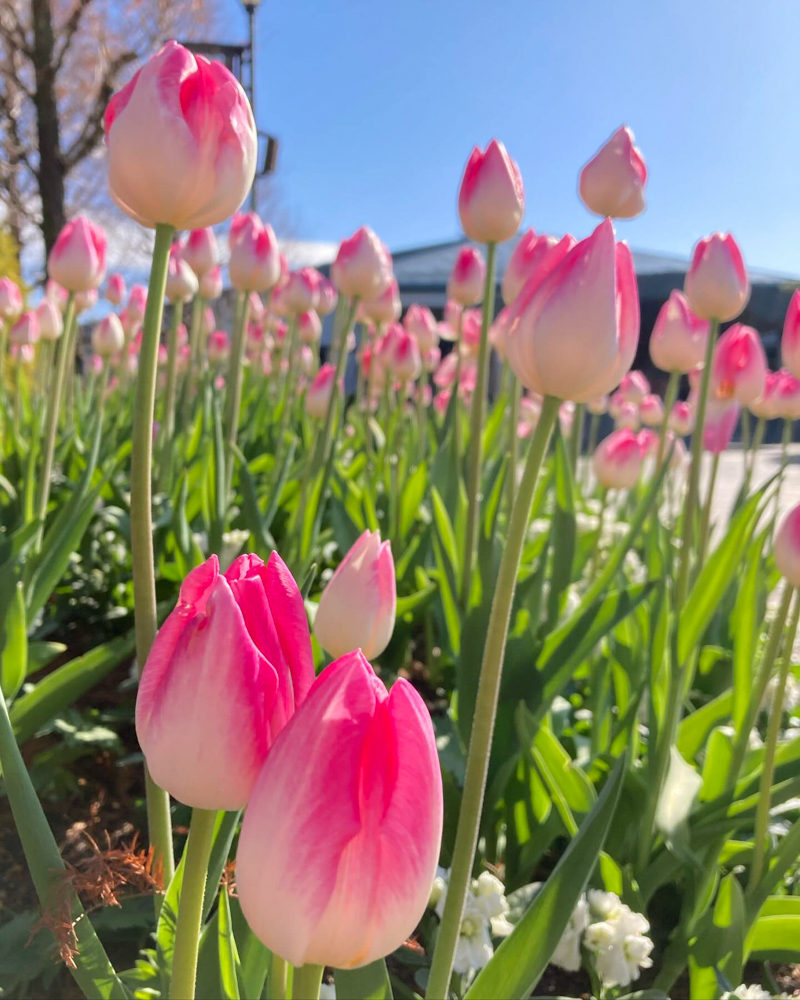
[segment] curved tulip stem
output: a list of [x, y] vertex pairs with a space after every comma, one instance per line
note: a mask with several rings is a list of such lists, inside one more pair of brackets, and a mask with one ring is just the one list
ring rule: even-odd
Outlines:
[[788, 676], [792, 661], [792, 650], [800, 617], [800, 595], [796, 595], [792, 614], [783, 644], [783, 653], [779, 668], [777, 683], [769, 712], [769, 718], [759, 790], [759, 797], [756, 812], [753, 858], [748, 881], [748, 892], [752, 893], [756, 889], [763, 870], [771, 800], [771, 789], [774, 772], [776, 752], [783, 712], [783, 704]]
[[464, 784], [447, 898], [431, 967], [427, 992], [428, 1000], [445, 1000], [447, 993], [478, 836], [505, 650], [516, 583], [538, 476], [558, 414], [559, 400], [545, 396], [539, 420], [528, 451], [525, 467], [509, 523], [508, 534], [498, 574], [487, 630], [469, 745]]
[[465, 616], [469, 607], [475, 549], [477, 545], [478, 526], [480, 510], [480, 489], [482, 465], [482, 436], [486, 405], [489, 357], [488, 329], [494, 313], [496, 243], [487, 243], [486, 276], [484, 290], [481, 332], [477, 366], [477, 379], [471, 402], [467, 492], [468, 504], [463, 561], [461, 595], [462, 609]]
[[664, 456], [669, 420], [670, 415], [677, 399], [680, 386], [681, 372], [674, 371], [670, 373], [665, 395], [664, 408], [664, 418], [661, 424], [657, 454], [655, 466], [656, 472], [660, 469]]
[[249, 315], [250, 299], [248, 293], [243, 293], [237, 312], [234, 334], [229, 359], [229, 365], [226, 389], [225, 418], [226, 464], [226, 501], [230, 496], [232, 481], [234, 461], [233, 449], [237, 442], [237, 433], [241, 404], [245, 337]]
[[511, 394], [508, 431], [509, 435], [509, 460], [506, 489], [507, 493], [507, 505], [509, 517], [514, 505], [519, 461], [519, 440], [517, 427], [519, 420], [519, 412], [522, 386], [511, 371], [510, 373], [511, 385]]
[[292, 984], [292, 997], [296, 1000], [318, 1000], [323, 972], [323, 966], [308, 964], [294, 969]]
[[[143, 669], [157, 631], [157, 614], [155, 588], [151, 499], [152, 437], [159, 342], [170, 247], [174, 230], [172, 226], [158, 225], [156, 235], [143, 330], [133, 414], [130, 509], [136, 652], [139, 674]], [[153, 782], [145, 766], [148, 825], [150, 842], [154, 849], [156, 863], [162, 867], [164, 884], [168, 885], [174, 871], [174, 866], [169, 796]]]
[[208, 863], [212, 847], [217, 816], [216, 810], [204, 810], [195, 808], [192, 813], [176, 926], [170, 992], [170, 1000], [194, 1000], [196, 984], [197, 965], [204, 896], [206, 887]]
[[424, 391], [428, 384], [428, 380], [427, 375], [423, 372], [417, 382], [417, 389], [416, 408], [417, 428], [419, 436], [417, 461], [421, 462], [424, 460], [427, 448], [427, 410], [425, 404]]

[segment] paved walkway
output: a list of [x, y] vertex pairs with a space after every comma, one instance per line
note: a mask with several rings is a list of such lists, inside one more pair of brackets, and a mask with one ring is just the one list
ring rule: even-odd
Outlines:
[[[741, 486], [743, 474], [743, 456], [741, 448], [733, 447], [721, 455], [712, 511], [713, 520], [719, 525], [721, 518], [726, 520]], [[789, 451], [789, 460], [785, 473], [780, 499], [780, 509], [781, 515], [800, 502], [800, 444], [791, 444]], [[750, 487], [755, 488], [779, 470], [781, 459], [781, 445], [763, 445], [757, 456]], [[705, 497], [712, 458], [705, 455], [701, 489]]]

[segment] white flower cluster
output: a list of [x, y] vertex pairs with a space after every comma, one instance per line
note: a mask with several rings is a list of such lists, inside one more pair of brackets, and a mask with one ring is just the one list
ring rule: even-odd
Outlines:
[[[498, 937], [507, 935], [513, 929], [506, 916], [510, 906], [504, 894], [504, 884], [490, 872], [484, 871], [474, 880], [467, 895], [454, 962], [454, 971], [461, 974], [474, 972], [484, 967], [492, 957], [494, 951], [492, 936]], [[439, 868], [433, 887], [429, 904], [442, 919], [448, 888], [449, 872]]]
[[781, 1000], [781, 998], [788, 998], [788, 994], [782, 993], [776, 996], [756, 984], [749, 985], [743, 984], [732, 991], [727, 992], [722, 995], [722, 1000], [733, 1000], [738, 997], [738, 1000]]
[[653, 942], [648, 936], [649, 924], [646, 918], [623, 903], [615, 893], [591, 890], [586, 897], [581, 896], [574, 910], [550, 961], [568, 971], [577, 971], [581, 964], [581, 942], [594, 955], [595, 965], [605, 987], [626, 986], [638, 979], [641, 969], [651, 967]]

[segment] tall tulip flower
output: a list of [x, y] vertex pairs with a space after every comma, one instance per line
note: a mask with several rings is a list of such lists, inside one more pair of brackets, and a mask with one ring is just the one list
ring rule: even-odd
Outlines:
[[218, 253], [215, 234], [211, 226], [192, 230], [187, 236], [183, 250], [183, 258], [192, 269], [197, 277], [201, 279], [217, 265]]
[[237, 888], [243, 911], [252, 930], [273, 952], [297, 966], [310, 965], [352, 968], [367, 965], [393, 951], [411, 935], [427, 904], [436, 869], [442, 825], [442, 789], [434, 735], [428, 711], [412, 685], [400, 678], [388, 694], [360, 650], [339, 658], [317, 678], [304, 703], [275, 744], [264, 765], [245, 813], [237, 854]]
[[400, 317], [402, 310], [398, 284], [393, 276], [385, 289], [376, 298], [363, 301], [362, 307], [365, 314], [374, 324], [386, 324], [396, 322]]
[[736, 399], [712, 399], [708, 400], [706, 417], [703, 429], [703, 445], [705, 450], [715, 455], [721, 454], [729, 445], [738, 421], [740, 407]]
[[94, 329], [92, 335], [92, 346], [96, 355], [105, 359], [111, 358], [120, 353], [125, 345], [125, 335], [120, 321], [116, 314], [110, 313], [100, 321]]
[[102, 228], [96, 225], [83, 216], [77, 216], [63, 227], [48, 257], [48, 273], [50, 278], [72, 293], [85, 292], [98, 287], [104, 278], [106, 263], [106, 238]]
[[231, 284], [238, 292], [267, 292], [278, 284], [281, 274], [278, 244], [272, 227], [268, 224], [264, 224], [258, 216], [253, 213], [241, 217], [242, 221], [236, 231], [232, 222], [230, 234], [230, 257], [228, 267]]
[[747, 406], [763, 396], [767, 371], [767, 360], [760, 337], [756, 329], [736, 322], [723, 333], [715, 345], [711, 375], [711, 394], [718, 398], [734, 398], [741, 404]]
[[380, 296], [390, 283], [392, 276], [392, 261], [388, 250], [370, 227], [364, 225], [350, 237], [342, 241], [331, 269], [332, 279], [341, 293], [369, 302]]
[[[560, 241], [555, 237], [547, 235], [537, 237], [533, 229], [529, 229], [519, 240], [512, 254], [503, 276], [501, 288], [503, 299], [507, 306], [511, 306], [522, 290], [526, 282]], [[570, 245], [565, 244], [565, 249]]]
[[114, 273], [109, 275], [106, 282], [105, 297], [112, 305], [119, 306], [125, 298], [126, 290], [126, 284], [123, 275], [118, 273]]
[[644, 190], [647, 179], [647, 168], [641, 152], [636, 145], [632, 130], [626, 126], [620, 126], [598, 152], [581, 170], [579, 182], [580, 197], [588, 209], [598, 215], [626, 219], [639, 215], [645, 208]]
[[425, 352], [436, 346], [439, 338], [438, 325], [429, 307], [417, 304], [411, 304], [408, 309], [403, 319], [403, 325], [408, 332], [416, 338], [420, 351]]
[[717, 232], [700, 240], [695, 246], [690, 266], [685, 278], [684, 289], [689, 305], [694, 314], [702, 319], [726, 322], [736, 318], [746, 306], [750, 293], [750, 284], [741, 252], [733, 236]]
[[464, 306], [472, 306], [480, 302], [483, 298], [486, 273], [486, 266], [480, 250], [474, 247], [464, 247], [460, 251], [453, 266], [447, 285], [447, 293], [448, 297]]
[[597, 480], [605, 488], [627, 489], [635, 486], [641, 471], [643, 458], [641, 444], [636, 434], [631, 429], [625, 428], [613, 432], [601, 442], [593, 456], [593, 466]]
[[63, 330], [63, 318], [61, 312], [58, 308], [55, 303], [45, 298], [40, 303], [36, 310], [41, 338], [47, 341], [53, 341], [57, 340], [61, 337]]
[[36, 311], [29, 310], [22, 313], [16, 321], [11, 327], [9, 334], [9, 343], [19, 346], [31, 346], [37, 343], [39, 339], [39, 323]]
[[694, 411], [692, 405], [686, 401], [676, 401], [668, 417], [668, 423], [669, 427], [673, 432], [681, 437], [691, 434], [694, 427]]
[[800, 288], [792, 294], [784, 321], [781, 345], [782, 362], [786, 369], [797, 378], [800, 378]]
[[650, 383], [644, 373], [638, 370], [632, 370], [624, 375], [619, 384], [616, 395], [619, 400], [640, 405], [646, 397], [651, 391]]
[[194, 297], [198, 290], [199, 284], [195, 272], [182, 257], [181, 248], [175, 245], [170, 255], [165, 292], [167, 299], [173, 304], [177, 302], [186, 303]]
[[517, 231], [521, 222], [525, 204], [523, 183], [518, 166], [508, 154], [503, 143], [493, 139], [483, 152], [477, 146], [473, 149], [465, 169], [459, 193], [458, 206], [462, 227], [467, 236], [476, 243], [499, 243], [511, 238]]
[[199, 295], [206, 301], [212, 301], [217, 299], [222, 295], [223, 286], [221, 268], [217, 265], [201, 277], [199, 281]]
[[311, 417], [320, 420], [326, 416], [331, 396], [335, 385], [336, 375], [336, 369], [333, 364], [327, 363], [322, 365], [306, 391], [305, 402], [306, 411]]
[[11, 278], [4, 277], [0, 279], [0, 319], [14, 319], [22, 312], [23, 302], [21, 291], [15, 282]]
[[652, 332], [649, 344], [650, 355], [654, 364], [663, 371], [686, 373], [703, 365], [707, 338], [709, 334], [709, 322], [694, 315], [683, 292], [674, 289], [661, 308]]

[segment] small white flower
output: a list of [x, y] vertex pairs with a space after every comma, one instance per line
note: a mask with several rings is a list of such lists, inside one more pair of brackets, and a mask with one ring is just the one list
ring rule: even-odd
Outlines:
[[475, 906], [488, 919], [499, 917], [508, 912], [509, 905], [504, 895], [504, 885], [498, 878], [488, 871], [483, 871], [472, 884], [472, 891]]
[[568, 971], [577, 971], [581, 965], [581, 953], [580, 948], [581, 936], [587, 927], [589, 917], [587, 899], [582, 895], [579, 899], [559, 942], [550, 960], [554, 964]]
[[[747, 985], [743, 984], [732, 991], [727, 992], [722, 995], [722, 1000], [733, 1000], [733, 998], [738, 998], [738, 1000], [773, 1000], [773, 995], [756, 984]], [[786, 997], [788, 994], [782, 993], [779, 997]]]
[[588, 895], [590, 913], [597, 918], [586, 930], [584, 940], [587, 949], [594, 953], [596, 967], [605, 987], [626, 986], [638, 979], [641, 969], [652, 967], [650, 955], [653, 947], [653, 941], [648, 937], [649, 923], [644, 915], [634, 912], [613, 893], [591, 890]]
[[489, 923], [481, 911], [475, 907], [474, 900], [468, 897], [462, 922], [454, 960], [454, 970], [462, 974], [483, 968], [490, 960], [494, 952], [489, 930]]
[[606, 920], [614, 917], [619, 914], [623, 905], [619, 897], [615, 893], [592, 889], [588, 892], [587, 897], [591, 915], [595, 920]]

